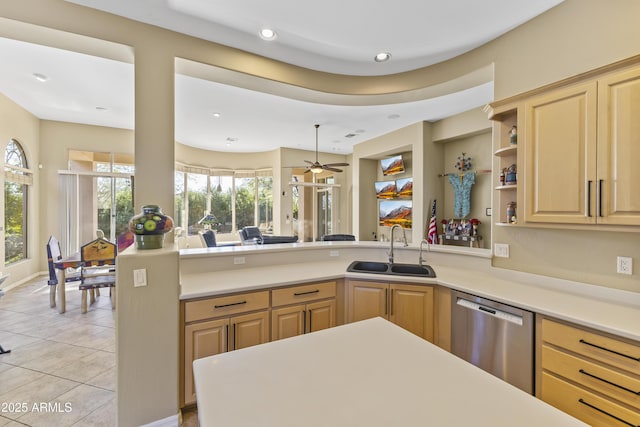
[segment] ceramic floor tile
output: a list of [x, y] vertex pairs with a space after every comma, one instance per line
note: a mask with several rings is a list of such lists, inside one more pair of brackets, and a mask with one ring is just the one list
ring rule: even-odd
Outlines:
[[63, 394], [50, 403], [50, 407], [38, 412], [36, 411], [28, 413], [17, 419], [17, 421], [34, 427], [66, 426], [70, 426], [81, 420], [99, 408], [107, 403], [115, 397], [115, 393], [110, 391], [105, 390], [83, 384]]
[[112, 427], [116, 425], [116, 400], [114, 396], [110, 401], [98, 408], [82, 419], [73, 425], [73, 427]]
[[0, 427], [4, 427], [8, 425], [8, 424], [12, 422], [12, 420], [8, 418], [6, 418], [1, 415], [0, 416]]
[[114, 353], [99, 351], [93, 352], [68, 364], [66, 359], [56, 366], [51, 367], [52, 373], [57, 376], [84, 383], [97, 376], [104, 373], [115, 366], [116, 362], [116, 357]]
[[89, 379], [86, 384], [101, 388], [108, 390], [115, 391], [116, 387], [117, 373], [115, 366], [111, 368], [93, 378]]
[[6, 350], [14, 350], [20, 347], [27, 345], [32, 344], [41, 340], [41, 338], [20, 334], [17, 334], [5, 331], [0, 331], [0, 345]]
[[21, 408], [14, 408], [15, 410], [8, 408], [2, 412], [3, 416], [13, 419], [17, 419], [24, 415], [25, 404], [27, 412], [32, 412], [34, 405], [38, 406], [43, 402], [51, 402], [59, 396], [80, 385], [79, 383], [49, 375], [43, 375], [38, 378], [12, 390], [0, 395], [0, 403], [5, 402], [21, 402]]
[[20, 365], [21, 366], [27, 368], [54, 375], [59, 375], [58, 370], [62, 367], [71, 367], [76, 366], [79, 360], [97, 351], [89, 348], [53, 342], [49, 341], [49, 343], [61, 346], [54, 351], [50, 352], [43, 357], [36, 359], [32, 359]]
[[47, 357], [52, 353], [58, 351], [67, 344], [53, 342], [44, 340], [40, 340], [33, 343], [21, 347], [14, 352], [13, 349], [11, 353], [2, 355], [2, 362], [13, 365], [20, 366], [33, 360], [40, 360]]
[[41, 373], [19, 367], [13, 367], [11, 368], [0, 372], [0, 395], [4, 395], [6, 393], [18, 388], [35, 380], [43, 376], [43, 374]]

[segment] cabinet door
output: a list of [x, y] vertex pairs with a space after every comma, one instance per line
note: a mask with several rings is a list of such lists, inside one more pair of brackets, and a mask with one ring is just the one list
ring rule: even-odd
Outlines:
[[260, 312], [232, 317], [230, 320], [230, 327], [232, 330], [232, 342], [229, 349], [239, 349], [267, 342], [269, 341], [269, 316], [268, 311], [262, 311]]
[[640, 180], [640, 66], [632, 69], [603, 78], [598, 81], [598, 176], [599, 202], [597, 209], [598, 223], [607, 224], [640, 225], [640, 192], [637, 187]]
[[388, 310], [387, 303], [389, 287], [387, 283], [382, 283], [358, 281], [349, 281], [348, 291], [349, 295], [349, 300], [348, 321], [353, 322], [367, 319], [375, 317], [382, 317], [388, 319]]
[[335, 298], [330, 300], [322, 301], [308, 304], [306, 308], [307, 310], [307, 321], [306, 332], [313, 332], [333, 327], [336, 325], [336, 302]]
[[[525, 104], [525, 142], [524, 174], [525, 204], [524, 209], [525, 221], [532, 222], [588, 224], [596, 222], [596, 156], [597, 84], [592, 82], [559, 90], [533, 98]], [[522, 207], [518, 207], [518, 211], [522, 212]]]
[[390, 284], [390, 314], [389, 318], [392, 322], [413, 333], [433, 343], [434, 319], [434, 291], [432, 287], [428, 286], [397, 284]]
[[274, 341], [280, 339], [296, 336], [304, 333], [305, 324], [305, 305], [296, 305], [296, 306], [273, 309], [271, 313], [272, 325], [272, 340]]
[[184, 389], [185, 397], [184, 395], [185, 404], [196, 403], [194, 380], [192, 368], [192, 362], [197, 359], [225, 352], [227, 351], [228, 335], [228, 327], [229, 323], [228, 319], [222, 319], [187, 325], [185, 328], [185, 350], [184, 379], [185, 385]]

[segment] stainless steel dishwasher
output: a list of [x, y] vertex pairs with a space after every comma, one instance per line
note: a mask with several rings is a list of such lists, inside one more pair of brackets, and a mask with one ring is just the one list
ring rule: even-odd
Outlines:
[[530, 394], [533, 394], [534, 374], [533, 358], [534, 340], [533, 330], [534, 324], [532, 312], [458, 291], [452, 291], [452, 353]]

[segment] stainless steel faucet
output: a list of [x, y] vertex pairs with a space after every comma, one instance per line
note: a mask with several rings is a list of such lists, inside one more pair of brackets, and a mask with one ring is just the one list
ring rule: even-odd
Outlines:
[[394, 231], [397, 227], [401, 229], [403, 234], [402, 235], [403, 237], [404, 247], [408, 247], [405, 230], [398, 224], [396, 224], [392, 226], [390, 233], [390, 244], [389, 259], [389, 263], [392, 264], [394, 263]]
[[430, 244], [427, 239], [423, 239], [420, 244], [419, 261], [419, 265], [424, 265], [422, 264], [426, 261], [423, 257], [423, 245], [426, 244], [427, 246], [427, 252], [430, 252]]

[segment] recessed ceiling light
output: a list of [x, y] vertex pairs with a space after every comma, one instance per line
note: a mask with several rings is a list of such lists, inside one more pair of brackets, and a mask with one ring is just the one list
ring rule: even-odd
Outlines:
[[375, 61], [378, 62], [384, 62], [388, 61], [391, 57], [391, 54], [387, 52], [380, 52], [382, 53], [378, 53], [374, 58]]
[[276, 39], [277, 38], [277, 34], [275, 30], [268, 28], [264, 28], [260, 30], [259, 35], [263, 40], [271, 41]]
[[217, 112], [215, 112], [211, 115], [213, 115], [213, 117], [217, 118], [221, 117], [221, 113]]
[[32, 74], [35, 79], [41, 82], [45, 82], [49, 80], [48, 76], [45, 75], [40, 73], [34, 73]]
[[99, 111], [107, 111], [108, 109], [107, 107], [97, 106], [94, 108]]
[[388, 117], [388, 119], [396, 119], [400, 117], [400, 115], [398, 114], [390, 114]]

